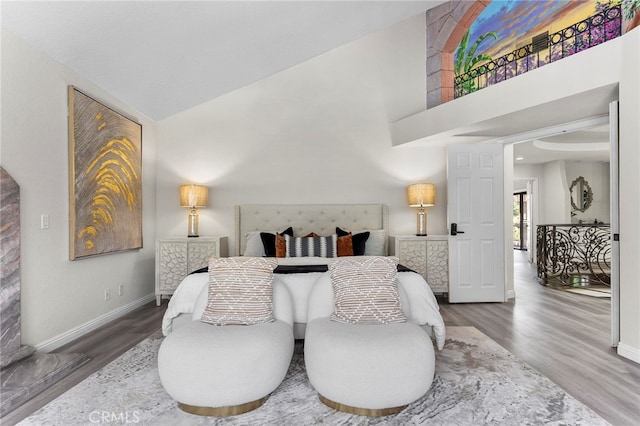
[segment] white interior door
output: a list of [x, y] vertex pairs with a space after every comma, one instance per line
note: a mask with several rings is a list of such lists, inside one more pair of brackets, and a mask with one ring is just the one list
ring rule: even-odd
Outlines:
[[449, 301], [453, 303], [476, 302], [505, 302], [504, 225], [503, 144], [457, 144], [448, 146], [448, 166], [447, 170], [448, 192], [448, 216], [450, 227], [457, 227], [457, 235], [449, 235], [449, 266], [450, 276]]

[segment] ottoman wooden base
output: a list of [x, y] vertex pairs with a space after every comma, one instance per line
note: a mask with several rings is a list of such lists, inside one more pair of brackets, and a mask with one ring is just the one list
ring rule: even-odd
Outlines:
[[242, 414], [256, 409], [263, 405], [269, 397], [264, 397], [264, 398], [235, 406], [215, 407], [204, 407], [188, 405], [189, 404], [178, 403], [178, 407], [182, 410], [188, 413], [203, 416], [225, 417]]
[[399, 413], [407, 407], [407, 405], [397, 407], [393, 407], [381, 409], [369, 409], [349, 406], [335, 402], [326, 398], [319, 394], [319, 398], [322, 403], [335, 410], [347, 413], [352, 414], [363, 416], [369, 416], [376, 417], [392, 415]]

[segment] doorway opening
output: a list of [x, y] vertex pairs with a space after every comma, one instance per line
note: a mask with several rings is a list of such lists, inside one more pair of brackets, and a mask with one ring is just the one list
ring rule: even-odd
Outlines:
[[528, 229], [529, 223], [527, 213], [528, 197], [526, 192], [518, 192], [513, 194], [513, 248], [516, 250], [522, 250], [526, 251], [528, 246]]
[[[568, 127], [560, 126], [540, 130], [534, 135], [511, 140], [513, 148], [514, 167], [512, 177], [516, 181], [539, 179], [541, 184], [536, 188], [527, 186], [527, 215], [529, 230], [529, 257], [537, 251], [537, 237], [541, 226], [564, 226], [570, 229], [577, 229], [582, 233], [592, 230], [583, 227], [589, 224], [594, 226], [610, 225], [612, 231], [609, 239], [610, 249], [610, 271], [611, 343], [615, 347], [619, 339], [619, 319], [618, 274], [619, 262], [617, 241], [614, 237], [617, 227], [618, 198], [617, 169], [618, 156], [617, 151], [617, 103], [611, 103], [609, 115], [572, 123]], [[580, 180], [580, 176], [592, 181], [595, 186], [599, 186], [594, 193], [589, 207], [575, 204], [568, 189], [575, 179]], [[515, 195], [522, 191], [522, 186], [513, 188], [515, 213]], [[544, 156], [526, 164], [526, 159], [537, 155]], [[589, 213], [593, 218], [582, 218]], [[514, 236], [516, 223], [514, 214]], [[514, 250], [517, 243], [514, 237]]]

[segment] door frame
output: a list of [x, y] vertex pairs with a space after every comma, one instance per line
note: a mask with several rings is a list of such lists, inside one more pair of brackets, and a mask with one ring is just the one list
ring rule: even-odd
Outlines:
[[[529, 232], [529, 225], [525, 231], [524, 226], [523, 215], [529, 217], [526, 210], [529, 210], [528, 194], [528, 190], [520, 190], [513, 193], [513, 197], [518, 196], [519, 206], [519, 232], [520, 236], [519, 247], [514, 249], [522, 251], [528, 251], [530, 241]], [[523, 207], [525, 198], [526, 198], [527, 206], [523, 214]], [[523, 245], [525, 238], [526, 234], [526, 244]], [[512, 204], [516, 202], [513, 200]]]
[[[614, 234], [619, 234], [619, 224], [618, 220], [619, 210], [619, 193], [618, 176], [619, 170], [618, 141], [616, 138], [616, 143], [611, 145], [610, 152], [610, 219], [612, 239], [611, 280], [611, 308], [610, 312], [611, 322], [611, 347], [618, 347], [620, 329], [619, 318], [620, 304], [619, 295], [619, 270], [620, 264], [619, 245], [613, 241]], [[546, 137], [583, 130], [608, 124], [610, 128], [610, 144], [612, 138], [618, 136], [619, 119], [618, 115], [619, 101], [614, 101], [609, 104], [609, 112], [603, 115], [592, 117], [512, 135], [486, 142], [498, 142], [504, 144], [505, 156], [513, 151], [513, 144]], [[513, 265], [513, 249], [505, 254], [505, 265]], [[513, 283], [513, 267], [508, 277]], [[505, 196], [505, 204], [512, 201], [511, 194], [507, 200]], [[511, 174], [509, 184], [513, 185], [513, 174]], [[535, 239], [531, 239], [531, 244], [535, 244]], [[531, 252], [536, 252], [535, 248], [531, 247]], [[507, 178], [505, 174], [505, 185], [507, 185]], [[506, 290], [509, 284], [504, 284]], [[515, 297], [515, 293], [511, 297]]]
[[611, 347], [617, 347], [620, 340], [620, 272], [619, 227], [619, 101], [614, 101], [609, 104], [610, 157], [610, 219], [611, 241], [611, 277], [610, 281], [611, 291]]

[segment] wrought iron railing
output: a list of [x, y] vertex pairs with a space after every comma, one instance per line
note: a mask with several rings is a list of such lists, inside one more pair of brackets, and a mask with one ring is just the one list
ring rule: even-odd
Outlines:
[[583, 287], [594, 284], [610, 286], [611, 266], [610, 225], [537, 225], [537, 275], [542, 284], [551, 286], [574, 287]]
[[486, 62], [472, 70], [454, 77], [454, 97], [457, 98], [524, 73], [550, 63], [569, 56], [620, 36], [622, 27], [622, 10], [620, 4], [601, 11], [583, 20], [550, 35], [545, 33], [535, 37], [532, 42], [492, 61]]

